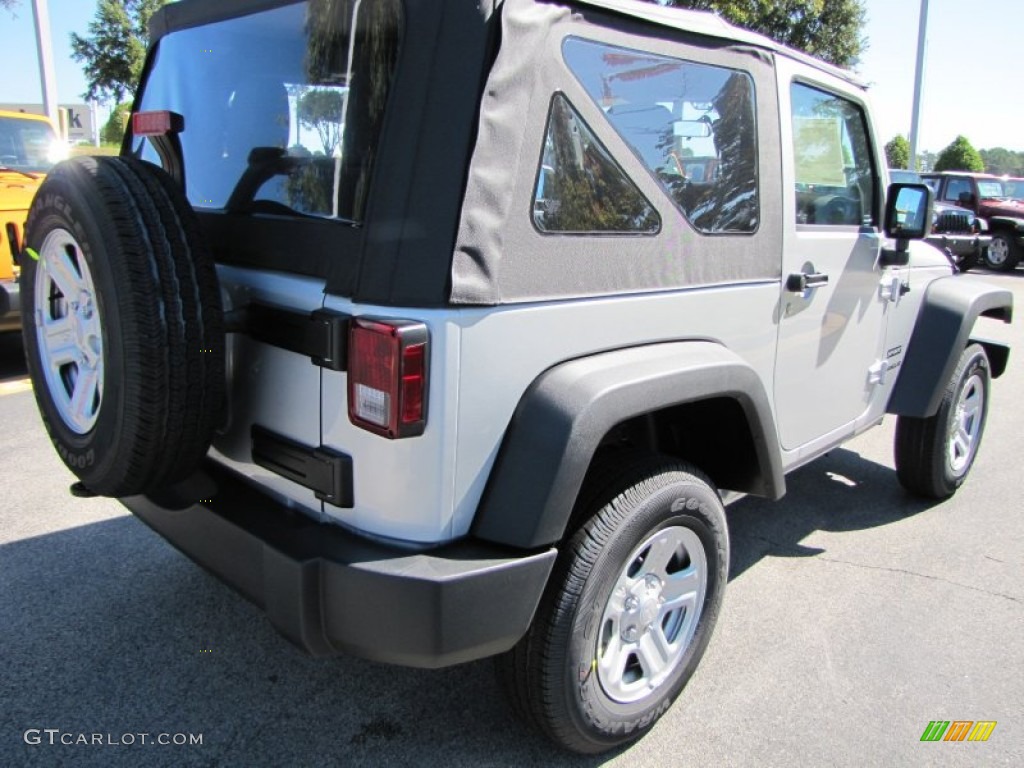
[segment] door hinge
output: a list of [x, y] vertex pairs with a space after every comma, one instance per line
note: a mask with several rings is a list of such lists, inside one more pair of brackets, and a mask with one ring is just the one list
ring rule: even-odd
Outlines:
[[880, 282], [880, 294], [882, 298], [897, 304], [901, 297], [910, 291], [909, 283], [904, 281], [900, 275], [885, 275]]
[[315, 365], [337, 371], [346, 371], [348, 334], [350, 316], [330, 310], [320, 309], [307, 313], [254, 302], [229, 318], [228, 330], [240, 331], [259, 341], [284, 349], [308, 356]]
[[869, 367], [869, 383], [881, 385], [885, 383], [886, 375], [890, 368], [890, 364], [888, 360], [879, 360]]

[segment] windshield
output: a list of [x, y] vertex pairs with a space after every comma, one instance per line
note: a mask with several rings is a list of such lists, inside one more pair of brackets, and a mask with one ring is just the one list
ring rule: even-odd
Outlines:
[[1004, 189], [1002, 183], [997, 180], [978, 180], [977, 184], [979, 194], [981, 198], [1002, 198], [1010, 196]]
[[1003, 185], [1006, 196], [1019, 200], [1024, 200], [1024, 179], [1011, 179], [1004, 181]]
[[[315, 0], [174, 32], [160, 40], [140, 104], [140, 110], [172, 110], [185, 116], [185, 130], [180, 134], [188, 199], [196, 208], [225, 209], [234, 212], [316, 215], [358, 223], [362, 217], [399, 43], [401, 0]], [[138, 139], [133, 148], [148, 160], [159, 162], [150, 143]]]
[[48, 123], [37, 120], [0, 116], [0, 167], [24, 173], [46, 173], [60, 158], [60, 145], [54, 132]]

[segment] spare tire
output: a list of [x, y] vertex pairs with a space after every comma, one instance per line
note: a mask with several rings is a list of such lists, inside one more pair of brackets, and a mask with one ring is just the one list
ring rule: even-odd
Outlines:
[[62, 162], [50, 172], [34, 198], [27, 220], [21, 282], [23, 333], [29, 370], [42, 419], [60, 457], [89, 490], [99, 495], [124, 496], [150, 492], [180, 481], [194, 471], [208, 448], [222, 411], [224, 392], [224, 325], [217, 274], [194, 213], [177, 184], [158, 167], [129, 157], [88, 157]]

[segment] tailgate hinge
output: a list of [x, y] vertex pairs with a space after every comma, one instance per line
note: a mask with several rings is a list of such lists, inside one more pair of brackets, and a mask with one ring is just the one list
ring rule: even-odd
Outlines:
[[349, 315], [331, 310], [320, 309], [307, 313], [259, 303], [253, 303], [227, 317], [229, 331], [243, 332], [256, 340], [310, 357], [314, 365], [337, 371], [346, 371]]
[[254, 463], [314, 491], [317, 498], [338, 507], [350, 508], [354, 506], [352, 460], [350, 456], [324, 446], [313, 448], [275, 433], [257, 425], [253, 425], [251, 430], [252, 456]]

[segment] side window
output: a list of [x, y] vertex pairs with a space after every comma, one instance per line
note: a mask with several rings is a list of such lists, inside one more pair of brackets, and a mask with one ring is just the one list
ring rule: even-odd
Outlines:
[[660, 221], [655, 210], [611, 156], [563, 95], [557, 93], [552, 100], [541, 166], [538, 172], [533, 203], [534, 222], [540, 231], [550, 233], [656, 233], [660, 227]]
[[839, 96], [795, 82], [792, 86], [793, 153], [796, 175], [796, 220], [798, 224], [859, 226], [875, 224], [875, 210], [876, 178], [864, 115], [859, 106]]
[[958, 202], [962, 193], [971, 193], [971, 184], [968, 179], [954, 178], [950, 178], [947, 183], [945, 195], [943, 199], [949, 201]]
[[612, 126], [649, 170], [693, 226], [703, 233], [754, 233], [759, 222], [756, 127], [753, 81], [746, 72], [568, 37], [563, 45], [563, 56], [570, 70], [605, 114]]

